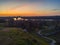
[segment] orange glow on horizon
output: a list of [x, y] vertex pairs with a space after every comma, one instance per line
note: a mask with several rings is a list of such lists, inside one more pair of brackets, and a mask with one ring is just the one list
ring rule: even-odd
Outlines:
[[60, 14], [60, 13], [51, 11], [46, 11], [48, 10], [44, 11], [22, 11], [18, 12], [20, 11], [16, 11], [12, 10], [14, 11], [8, 11], [0, 12], [0, 16], [43, 16], [50, 15], [54, 14], [52, 15], [59, 14]]

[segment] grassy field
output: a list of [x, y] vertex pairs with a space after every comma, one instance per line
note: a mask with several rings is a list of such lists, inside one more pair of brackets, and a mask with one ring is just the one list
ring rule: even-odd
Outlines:
[[57, 41], [59, 41], [60, 39], [60, 32], [57, 33], [53, 35], [47, 36], [54, 39]]
[[48, 45], [48, 44], [43, 38], [39, 38], [38, 36], [27, 33], [29, 32], [24, 32], [23, 29], [17, 28], [19, 29], [15, 28], [6, 28], [2, 30], [0, 30], [0, 45]]
[[0, 23], [0, 30], [4, 29], [4, 23]]

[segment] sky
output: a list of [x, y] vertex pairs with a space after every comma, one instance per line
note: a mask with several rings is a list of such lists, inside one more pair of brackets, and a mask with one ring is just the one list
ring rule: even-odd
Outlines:
[[0, 16], [53, 16], [60, 15], [60, 0], [0, 0]]

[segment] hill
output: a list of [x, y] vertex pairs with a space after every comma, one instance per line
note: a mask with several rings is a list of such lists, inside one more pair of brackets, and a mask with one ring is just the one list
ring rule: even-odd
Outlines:
[[48, 45], [48, 43], [44, 40], [40, 38], [36, 37], [35, 36], [28, 33], [29, 32], [24, 32], [23, 29], [17, 28], [6, 28], [2, 30], [0, 30], [0, 45]]

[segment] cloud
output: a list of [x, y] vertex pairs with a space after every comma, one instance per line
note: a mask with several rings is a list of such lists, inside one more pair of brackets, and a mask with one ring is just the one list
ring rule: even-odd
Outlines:
[[52, 9], [52, 11], [60, 11], [60, 9]]
[[22, 5], [19, 5], [15, 7], [13, 7], [7, 11], [12, 12], [12, 11], [15, 12], [19, 12], [17, 13], [22, 12], [31, 12], [35, 10], [36, 9], [36, 5], [35, 7], [32, 3], [32, 5], [30, 4], [26, 4]]

